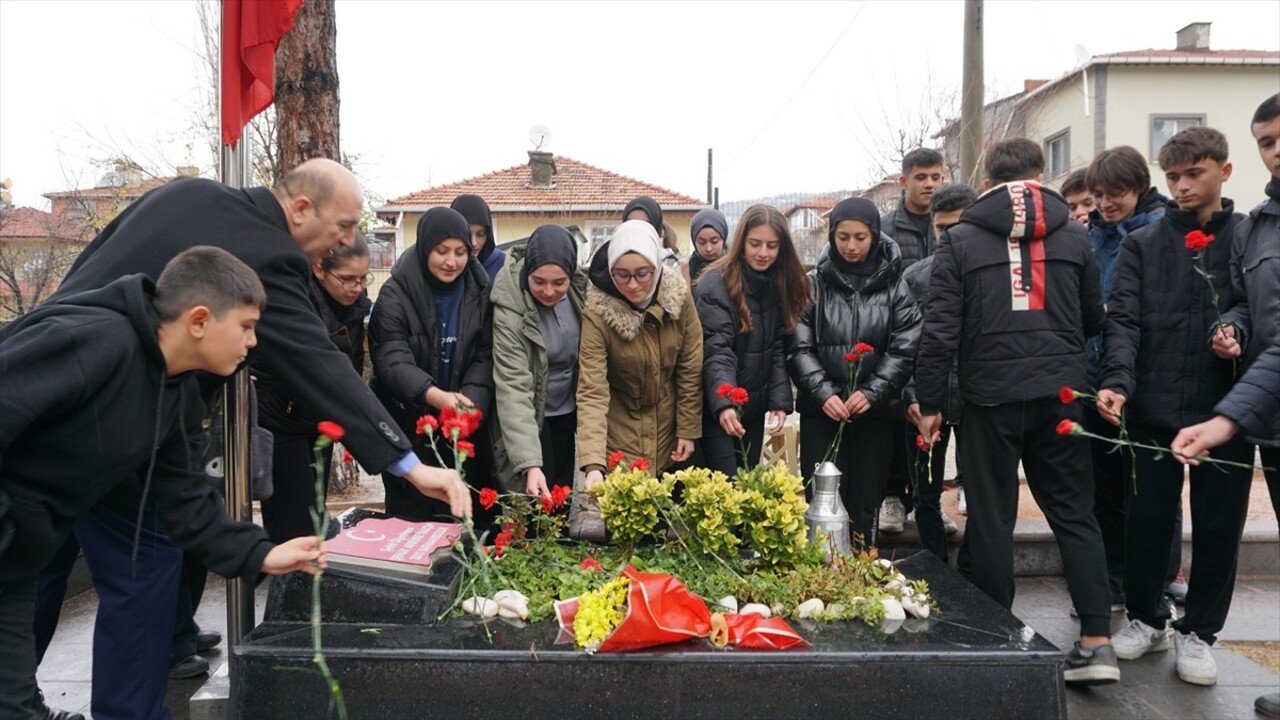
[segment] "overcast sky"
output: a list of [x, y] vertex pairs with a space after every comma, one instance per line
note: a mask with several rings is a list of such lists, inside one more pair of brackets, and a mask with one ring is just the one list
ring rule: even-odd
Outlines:
[[[867, 2], [431, 2], [339, 0], [337, 18], [343, 151], [360, 155], [359, 173], [376, 193], [389, 197], [527, 162], [530, 128], [539, 123], [551, 129], [550, 151], [698, 197], [705, 196], [707, 148], [715, 148], [715, 177], [723, 202], [789, 191], [814, 191], [865, 186], [890, 124], [903, 122], [930, 92], [942, 98], [960, 87], [963, 3], [871, 0]], [[0, 0], [0, 177], [12, 178], [15, 203], [47, 208], [42, 192], [92, 185], [100, 174], [91, 161], [123, 151], [163, 170], [189, 163], [213, 169], [206, 148], [190, 131], [199, 104], [198, 29], [194, 5], [184, 0], [135, 2]], [[1213, 49], [1280, 49], [1280, 3], [1274, 0], [1038, 2], [987, 0], [985, 65], [989, 96], [1019, 90], [1025, 78], [1056, 78], [1076, 65], [1075, 44], [1093, 54], [1174, 46], [1175, 31], [1192, 21], [1211, 21]]]

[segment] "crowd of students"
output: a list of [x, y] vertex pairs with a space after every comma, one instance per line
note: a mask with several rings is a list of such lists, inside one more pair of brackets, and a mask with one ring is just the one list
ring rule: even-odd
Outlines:
[[[310, 454], [321, 418], [339, 422], [356, 460], [383, 478], [388, 513], [415, 520], [469, 515], [482, 488], [550, 497], [557, 487], [601, 482], [611, 452], [648, 460], [655, 475], [689, 463], [734, 473], [741, 441], [751, 464], [793, 411], [799, 415], [801, 469], [831, 458], [843, 473], [842, 493], [857, 543], [869, 548], [912, 507], [923, 547], [947, 561], [948, 519], [940, 508], [946, 444], [954, 441], [970, 519], [956, 564], [984, 593], [1011, 607], [1019, 463], [1058, 540], [1082, 637], [1066, 658], [1067, 682], [1097, 684], [1119, 680], [1118, 662], [1175, 645], [1179, 677], [1196, 685], [1216, 682], [1211, 647], [1229, 608], [1252, 470], [1191, 469], [1194, 559], [1181, 619], [1167, 598], [1180, 582], [1182, 468], [1147, 451], [1114, 453], [1109, 442], [1060, 433], [1064, 417], [1101, 436], [1183, 448], [1191, 459], [1217, 444], [1217, 456], [1280, 468], [1280, 422], [1272, 420], [1280, 286], [1280, 106], [1280, 95], [1261, 104], [1250, 125], [1270, 172], [1269, 201], [1245, 218], [1221, 192], [1232, 168], [1222, 133], [1204, 126], [1179, 131], [1158, 154], [1171, 200], [1152, 187], [1148, 161], [1130, 146], [1107, 149], [1055, 191], [1041, 184], [1045, 161], [1037, 143], [1013, 138], [987, 149], [983, 192], [946, 180], [942, 155], [922, 148], [904, 158], [902, 203], [884, 217], [865, 198], [842, 199], [828, 214], [828, 243], [814, 269], [804, 270], [783, 214], [766, 204], [749, 207], [732, 230], [717, 209], [699, 211], [691, 223], [692, 256], [682, 263], [657, 202], [637, 197], [585, 269], [566, 229], [546, 224], [509, 254], [495, 248], [490, 209], [470, 194], [420, 217], [415, 244], [397, 260], [368, 320], [369, 386], [363, 380], [369, 249], [353, 236], [361, 202], [352, 176], [334, 162], [308, 161], [269, 190], [231, 190], [207, 181], [181, 180], [141, 198], [95, 238], [51, 302], [0, 332], [0, 558], [0, 712], [5, 717], [75, 717], [46, 707], [34, 682], [33, 609], [57, 609], [59, 568], [44, 562], [80, 541], [101, 597], [93, 695], [95, 717], [162, 717], [165, 670], [189, 657], [190, 609], [174, 614], [183, 553], [229, 575], [311, 569], [324, 558], [309, 537], [315, 493]], [[194, 369], [227, 376], [255, 342], [253, 363], [262, 425], [273, 434], [273, 497], [263, 503], [265, 533], [226, 520], [191, 458], [201, 417]], [[418, 419], [448, 408], [477, 408], [484, 414], [462, 485], [448, 447], [416, 432]], [[58, 384], [41, 381], [104, 342], [78, 313], [130, 327], [127, 358], [102, 354]], [[239, 278], [175, 293], [169, 273], [195, 257]], [[139, 424], [121, 417], [153, 403], [155, 442], [118, 443], [106, 435]], [[87, 444], [116, 452], [110, 463], [65, 452]], [[138, 396], [119, 407], [120, 378], [135, 376]], [[1185, 245], [1195, 231], [1217, 238], [1199, 253]], [[719, 389], [744, 387], [750, 399], [739, 405]], [[1064, 386], [1090, 399], [1063, 404]], [[1112, 612], [1128, 617], [1112, 638]], [[475, 506], [482, 531], [494, 519]], [[235, 538], [211, 552], [211, 536]], [[28, 386], [58, 390], [28, 398]], [[1274, 503], [1280, 480], [1267, 471]]]

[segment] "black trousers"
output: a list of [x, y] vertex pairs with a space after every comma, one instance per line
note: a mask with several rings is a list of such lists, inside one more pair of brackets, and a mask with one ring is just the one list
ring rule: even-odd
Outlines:
[[710, 414], [704, 413], [703, 436], [700, 442], [702, 453], [703, 466], [709, 469], [721, 472], [730, 477], [734, 476], [742, 461], [739, 449], [742, 443], [746, 443], [748, 468], [756, 466], [759, 462], [764, 442], [764, 414], [754, 420], [742, 422], [746, 433], [741, 440], [728, 436], [718, 422]]
[[[1239, 547], [1247, 513], [1253, 470], [1207, 464], [1190, 469], [1191, 494], [1192, 544], [1195, 567], [1190, 578], [1184, 617], [1173, 624], [1181, 632], [1195, 632], [1202, 640], [1213, 643], [1228, 614], [1234, 588]], [[1137, 450], [1137, 494], [1128, 498], [1127, 513], [1125, 581], [1127, 614], [1155, 628], [1164, 628], [1171, 616], [1162, 596], [1166, 585], [1165, 559], [1175, 531], [1174, 518], [1182, 495], [1185, 467], [1166, 455], [1158, 458], [1151, 451]], [[1212, 457], [1250, 464], [1255, 449], [1239, 436], [1213, 450]], [[1168, 447], [1177, 431], [1131, 426], [1131, 437], [1140, 442]]]
[[557, 485], [572, 487], [576, 465], [576, 411], [562, 415], [545, 417], [540, 435], [540, 440], [543, 463], [542, 468], [549, 490]]
[[[877, 536], [878, 508], [884, 496], [885, 479], [887, 475], [896, 438], [900, 437], [896, 421], [882, 418], [862, 416], [849, 421], [844, 427], [844, 436], [834, 462], [842, 473], [841, 498], [851, 518], [851, 538], [854, 545], [868, 549], [875, 546]], [[826, 453], [840, 426], [824, 415], [802, 415], [800, 431], [801, 474], [810, 474]]]
[[1071, 599], [1080, 616], [1081, 635], [1110, 636], [1109, 597], [1101, 532], [1093, 512], [1094, 490], [1089, 446], [1083, 437], [1057, 435], [1056, 426], [1064, 417], [1080, 422], [1080, 405], [1064, 406], [1056, 399], [987, 406], [966, 404], [964, 411], [965, 439], [959, 449], [969, 511], [967, 530], [971, 560], [970, 578], [976, 586], [1005, 607], [1011, 608], [1015, 592], [1013, 569], [1013, 532], [1017, 517], [1019, 493], [1018, 464], [1021, 459], [1030, 490], [1053, 530], [1063, 561]]
[[[318, 435], [293, 436], [275, 433], [272, 460], [273, 495], [268, 499], [261, 501], [263, 524], [272, 542], [278, 544], [299, 537], [316, 534], [311, 512], [316, 506], [316, 475], [312, 465], [314, 461], [313, 447]], [[328, 448], [324, 454], [323, 483], [326, 493], [332, 459], [332, 448]]]
[[32, 622], [35, 603], [36, 584], [33, 580], [10, 585], [0, 585], [0, 718], [18, 720], [43, 720], [43, 716], [37, 716], [32, 706], [37, 692], [36, 675], [36, 650]]
[[1280, 518], [1280, 447], [1276, 448], [1260, 447], [1259, 452], [1264, 467], [1272, 468], [1272, 470], [1264, 472], [1273, 509], [1278, 518]]
[[189, 553], [184, 552], [179, 580], [172, 651], [170, 657], [170, 666], [197, 653], [196, 640], [201, 629], [195, 620], [195, 615], [203, 596], [209, 572], [205, 565]]
[[[910, 457], [906, 447], [899, 443], [894, 445], [886, 478], [884, 497], [897, 497], [907, 509], [912, 508], [913, 501], [911, 495], [914, 489], [909, 467]], [[917, 434], [914, 426], [904, 420], [893, 420], [900, 436]]]
[[946, 454], [953, 426], [944, 424], [941, 429], [939, 441], [934, 445], [931, 464], [929, 454], [918, 449], [915, 439], [920, 436], [914, 425], [907, 424], [904, 439], [905, 454], [912, 487], [912, 500], [921, 547], [933, 553], [945, 563], [948, 561], [947, 538], [942, 518], [941, 499], [945, 474]]

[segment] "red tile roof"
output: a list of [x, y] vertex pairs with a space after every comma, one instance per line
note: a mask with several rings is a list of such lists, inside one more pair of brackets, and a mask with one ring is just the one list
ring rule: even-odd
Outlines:
[[379, 211], [416, 211], [441, 206], [448, 206], [457, 195], [467, 193], [481, 195], [495, 212], [553, 208], [562, 209], [621, 209], [633, 198], [643, 195], [651, 197], [663, 207], [690, 209], [705, 207], [706, 203], [699, 199], [614, 173], [564, 156], [554, 157], [556, 171], [551, 188], [532, 188], [529, 164], [522, 164], [465, 180], [422, 190], [389, 200]]
[[837, 201], [833, 198], [824, 196], [820, 196], [803, 201], [791, 206], [783, 211], [783, 215], [788, 217], [799, 209], [808, 209], [816, 212], [820, 215], [824, 214], [833, 208]]
[[87, 240], [93, 236], [86, 228], [80, 228], [67, 223], [59, 224], [51, 213], [29, 207], [12, 207], [0, 211], [0, 237], [19, 239], [42, 239]]
[[177, 178], [171, 177], [162, 177], [160, 178], [148, 178], [138, 183], [117, 187], [110, 186], [44, 193], [43, 197], [51, 199], [61, 198], [120, 199], [137, 199], [147, 192], [168, 183]]

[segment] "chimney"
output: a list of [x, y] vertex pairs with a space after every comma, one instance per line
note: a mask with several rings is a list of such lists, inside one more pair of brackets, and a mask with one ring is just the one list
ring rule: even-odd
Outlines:
[[1041, 79], [1024, 79], [1024, 93], [1029, 93], [1048, 83], [1048, 81]]
[[1210, 22], [1193, 22], [1176, 32], [1177, 44], [1176, 49], [1180, 51], [1195, 51], [1199, 50], [1208, 51], [1210, 47]]
[[553, 177], [556, 173], [553, 153], [541, 151], [528, 151], [531, 175], [530, 188], [541, 189], [549, 189], [554, 187]]

